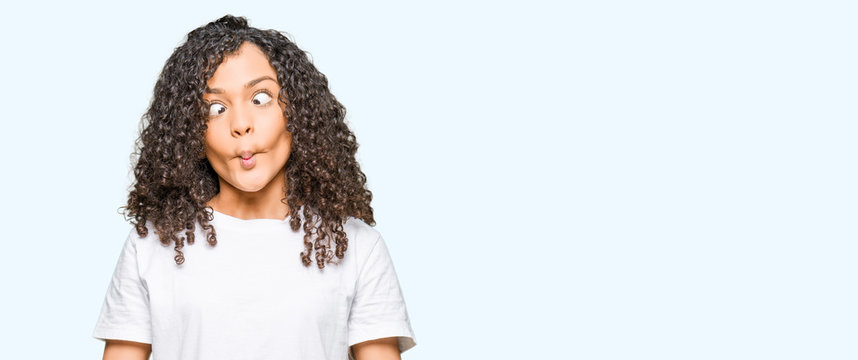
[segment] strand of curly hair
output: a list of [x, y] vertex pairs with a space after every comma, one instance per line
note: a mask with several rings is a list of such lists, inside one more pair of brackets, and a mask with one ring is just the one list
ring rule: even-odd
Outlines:
[[292, 231], [297, 231], [304, 225], [304, 250], [299, 254], [303, 265], [308, 267], [314, 260], [319, 269], [344, 257], [349, 243], [342, 224], [350, 217], [358, 218], [370, 225], [375, 225], [371, 205], [372, 193], [366, 188], [366, 178], [354, 156], [359, 145], [345, 122], [345, 109], [330, 92], [327, 78], [316, 69], [305, 53], [279, 31], [250, 28], [245, 18], [227, 15], [189, 33], [186, 42], [179, 46], [168, 59], [156, 83], [151, 103], [141, 122], [141, 129], [132, 158], [135, 180], [123, 212], [141, 237], [148, 235], [147, 220], [164, 245], [174, 244], [176, 265], [181, 265], [185, 260], [182, 250], [186, 242], [193, 245], [195, 224], [200, 224], [210, 245], [217, 245], [216, 231], [210, 222], [214, 216], [206, 203], [219, 193], [218, 176], [204, 155], [204, 137], [207, 107], [203, 100], [207, 82], [223, 59], [234, 53], [245, 40], [256, 45], [267, 55], [282, 89], [277, 98], [286, 104], [287, 129], [292, 135], [292, 150], [286, 165], [286, 185], [284, 202], [288, 205]]

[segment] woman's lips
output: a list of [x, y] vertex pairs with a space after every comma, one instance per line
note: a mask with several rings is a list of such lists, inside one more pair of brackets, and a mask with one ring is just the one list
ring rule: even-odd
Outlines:
[[241, 166], [245, 169], [250, 169], [254, 167], [256, 162], [255, 157], [254, 155], [249, 155], [251, 156], [245, 158], [246, 155], [242, 155], [241, 159], [240, 160]]

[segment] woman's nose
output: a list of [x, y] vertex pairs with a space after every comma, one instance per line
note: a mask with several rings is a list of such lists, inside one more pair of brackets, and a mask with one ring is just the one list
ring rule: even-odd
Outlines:
[[233, 130], [233, 134], [236, 136], [240, 136], [251, 133], [252, 131], [252, 126], [247, 125], [249, 126], [234, 127]]
[[233, 114], [233, 120], [231, 124], [232, 135], [237, 137], [249, 134], [253, 132], [253, 121], [250, 115], [247, 111], [238, 111]]

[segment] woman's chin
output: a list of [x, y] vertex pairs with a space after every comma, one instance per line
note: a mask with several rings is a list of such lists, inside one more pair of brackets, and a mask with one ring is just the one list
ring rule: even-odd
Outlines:
[[[281, 180], [278, 176], [278, 173], [267, 171], [261, 171], [262, 169], [254, 169], [255, 171], [233, 173], [229, 178], [221, 178], [221, 181], [228, 183], [231, 187], [237, 191], [245, 193], [255, 193], [260, 191], [264, 191], [268, 187], [284, 187], [285, 179]], [[279, 175], [282, 176], [282, 171]]]
[[267, 184], [261, 183], [246, 183], [236, 187], [239, 190], [243, 192], [252, 193], [258, 192], [263, 189], [264, 189]]
[[232, 184], [234, 188], [242, 192], [250, 193], [254, 193], [264, 189], [268, 184], [269, 182], [258, 180], [260, 179], [248, 179], [244, 181], [239, 181]]
[[255, 193], [260, 191], [263, 187], [242, 187], [237, 189], [240, 191], [246, 193]]

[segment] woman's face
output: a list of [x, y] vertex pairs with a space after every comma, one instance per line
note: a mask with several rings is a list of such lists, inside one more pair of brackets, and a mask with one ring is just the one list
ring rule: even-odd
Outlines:
[[204, 96], [209, 111], [205, 136], [205, 154], [219, 178], [221, 192], [227, 191], [256, 192], [265, 189], [280, 193], [285, 183], [285, 165], [289, 157], [291, 145], [291, 135], [286, 129], [287, 120], [284, 115], [285, 104], [278, 101], [280, 88], [275, 71], [266, 57], [256, 45], [245, 41], [236, 52], [223, 60], [207, 83], [208, 88]]

